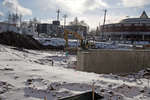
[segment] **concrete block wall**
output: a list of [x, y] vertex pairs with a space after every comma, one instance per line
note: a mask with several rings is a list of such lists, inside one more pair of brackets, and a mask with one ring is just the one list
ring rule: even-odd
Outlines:
[[136, 72], [142, 69], [150, 67], [150, 50], [90, 50], [88, 51], [79, 51], [77, 57], [77, 70], [92, 72], [99, 73], [113, 73], [118, 74], [125, 73]]

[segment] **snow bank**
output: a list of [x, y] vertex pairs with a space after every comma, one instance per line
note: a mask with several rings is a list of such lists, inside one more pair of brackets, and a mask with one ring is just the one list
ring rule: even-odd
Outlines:
[[[66, 41], [62, 38], [36, 38], [36, 40], [37, 40], [42, 44], [46, 46], [50, 45], [51, 46], [65, 46]], [[69, 39], [68, 45], [71, 47], [75, 47], [80, 45], [80, 44], [77, 40], [71, 39]]]

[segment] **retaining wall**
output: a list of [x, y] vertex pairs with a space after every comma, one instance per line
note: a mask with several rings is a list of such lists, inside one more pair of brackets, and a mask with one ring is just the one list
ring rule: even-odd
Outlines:
[[150, 67], [150, 50], [90, 50], [88, 51], [79, 51], [77, 57], [77, 70], [92, 72], [101, 73], [117, 73], [115, 74], [125, 73], [136, 72], [142, 69]]

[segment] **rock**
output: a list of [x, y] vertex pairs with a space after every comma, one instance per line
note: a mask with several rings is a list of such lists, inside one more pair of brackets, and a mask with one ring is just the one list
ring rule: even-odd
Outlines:
[[4, 70], [10, 71], [14, 71], [14, 69], [10, 68], [4, 68]]
[[112, 95], [115, 94], [111, 91], [107, 92]]
[[51, 85], [49, 85], [48, 89], [52, 91], [55, 90], [57, 90]]
[[111, 84], [107, 86], [111, 88], [113, 86]]
[[29, 85], [32, 84], [33, 79], [32, 81], [32, 79], [28, 79], [27, 81], [27, 85], [28, 83]]
[[146, 91], [142, 90], [139, 92], [143, 93]]
[[105, 89], [102, 89], [99, 91], [104, 92], [105, 92]]

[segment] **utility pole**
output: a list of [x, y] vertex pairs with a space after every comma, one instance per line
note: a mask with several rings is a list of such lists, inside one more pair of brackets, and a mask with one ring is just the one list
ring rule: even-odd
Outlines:
[[64, 17], [64, 28], [66, 24], [66, 18], [68, 17], [67, 14], [64, 14], [63, 19]]
[[104, 37], [104, 27], [106, 20], [106, 16], [107, 10], [105, 8], [104, 13], [104, 19], [102, 32], [102, 40]]
[[59, 19], [60, 9], [58, 9], [57, 12], [57, 21], [59, 21]]
[[103, 25], [105, 25], [106, 20], [106, 16], [107, 10], [105, 8], [104, 13], [104, 20]]
[[22, 23], [22, 14], [20, 14], [20, 27]]

